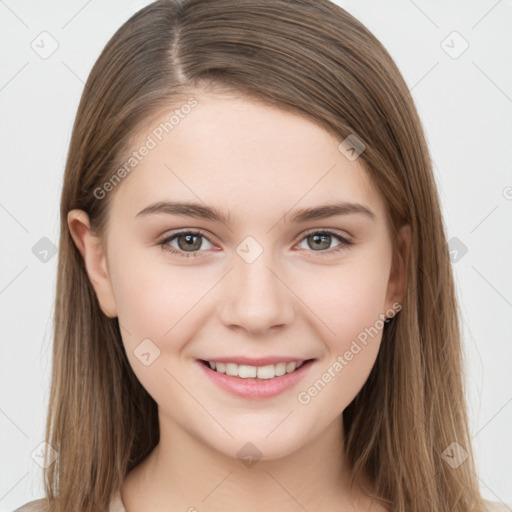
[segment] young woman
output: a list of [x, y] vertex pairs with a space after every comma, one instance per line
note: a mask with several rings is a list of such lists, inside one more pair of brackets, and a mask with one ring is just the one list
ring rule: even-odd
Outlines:
[[458, 311], [439, 200], [421, 124], [406, 84], [388, 53], [362, 24], [328, 0], [160, 0], [140, 10], [117, 31], [98, 59], [86, 83], [75, 122], [63, 183], [52, 383], [47, 429], [48, 457], [56, 458], [45, 471], [46, 497], [18, 510], [152, 512], [171, 511], [332, 511], [463, 512], [501, 509], [481, 498], [475, 473], [463, 388]]

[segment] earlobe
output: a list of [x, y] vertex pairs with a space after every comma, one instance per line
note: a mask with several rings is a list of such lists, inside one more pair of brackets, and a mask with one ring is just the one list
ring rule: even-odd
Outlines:
[[108, 317], [113, 318], [117, 316], [117, 309], [114, 295], [108, 271], [107, 260], [102, 240], [91, 231], [88, 214], [82, 210], [75, 209], [68, 212], [67, 221], [69, 230], [75, 244], [83, 259], [87, 274], [96, 294], [98, 301], [103, 312]]

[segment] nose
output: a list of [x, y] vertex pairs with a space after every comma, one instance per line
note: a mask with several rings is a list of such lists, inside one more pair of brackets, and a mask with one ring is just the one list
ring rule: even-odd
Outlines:
[[220, 317], [225, 326], [232, 328], [236, 326], [252, 334], [263, 334], [273, 327], [281, 327], [291, 324], [295, 313], [294, 303], [296, 299], [290, 287], [280, 266], [275, 263], [270, 256], [270, 251], [264, 251], [254, 262], [249, 262], [235, 254], [234, 267], [225, 278], [224, 287], [224, 299], [220, 307]]

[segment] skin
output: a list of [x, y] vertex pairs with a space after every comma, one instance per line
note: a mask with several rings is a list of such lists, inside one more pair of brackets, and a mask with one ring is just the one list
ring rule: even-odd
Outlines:
[[[342, 413], [366, 381], [380, 348], [381, 329], [308, 404], [298, 403], [297, 394], [308, 389], [348, 349], [361, 331], [372, 326], [403, 296], [410, 232], [406, 225], [398, 233], [399, 256], [393, 258], [391, 233], [385, 217], [385, 204], [359, 159], [351, 161], [337, 149], [341, 141], [309, 119], [237, 96], [194, 92], [198, 105], [141, 162], [112, 193], [107, 228], [103, 238], [92, 233], [85, 211], [69, 211], [68, 226], [80, 251], [104, 314], [119, 319], [124, 346], [134, 373], [159, 406], [160, 443], [150, 455], [126, 477], [120, 493], [129, 512], [181, 510], [267, 512], [278, 511], [385, 510], [363, 493], [359, 482], [350, 487], [351, 472], [344, 455]], [[284, 355], [316, 359], [305, 378], [291, 389], [271, 399], [250, 400], [230, 395], [213, 384], [201, 372], [196, 359], [220, 359], [228, 355]], [[232, 214], [230, 224], [162, 213], [136, 217], [137, 213], [152, 203], [170, 199], [200, 202]], [[335, 201], [359, 202], [375, 213], [375, 220], [357, 213], [292, 224], [287, 221], [290, 211]], [[158, 241], [182, 229], [201, 229], [207, 238], [195, 239], [197, 257], [179, 257], [163, 250]], [[247, 236], [253, 237], [264, 251], [254, 262], [248, 263], [235, 250]], [[305, 231], [330, 229], [354, 243], [334, 253], [341, 242], [333, 236], [323, 244], [307, 238]], [[133, 353], [142, 340], [150, 338], [161, 354], [147, 367]], [[249, 468], [236, 455], [248, 441], [257, 447], [262, 457]], [[169, 110], [164, 110], [136, 136], [138, 148], [158, 123], [169, 118]], [[179, 251], [178, 238], [167, 244]]]

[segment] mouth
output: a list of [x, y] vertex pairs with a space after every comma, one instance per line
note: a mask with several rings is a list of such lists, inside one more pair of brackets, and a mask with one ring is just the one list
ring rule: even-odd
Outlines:
[[203, 360], [197, 359], [196, 363], [209, 382], [214, 383], [219, 389], [232, 395], [246, 399], [266, 399], [274, 397], [296, 386], [310, 370], [316, 359], [310, 359], [275, 363], [262, 366], [254, 366], [229, 362]]
[[281, 362], [273, 364], [269, 364], [260, 366], [255, 366], [244, 364], [239, 364], [228, 362], [220, 362], [204, 360], [198, 360], [210, 369], [218, 373], [243, 379], [248, 379], [267, 380], [293, 373], [298, 370], [301, 366], [314, 360], [310, 359], [299, 361]]

